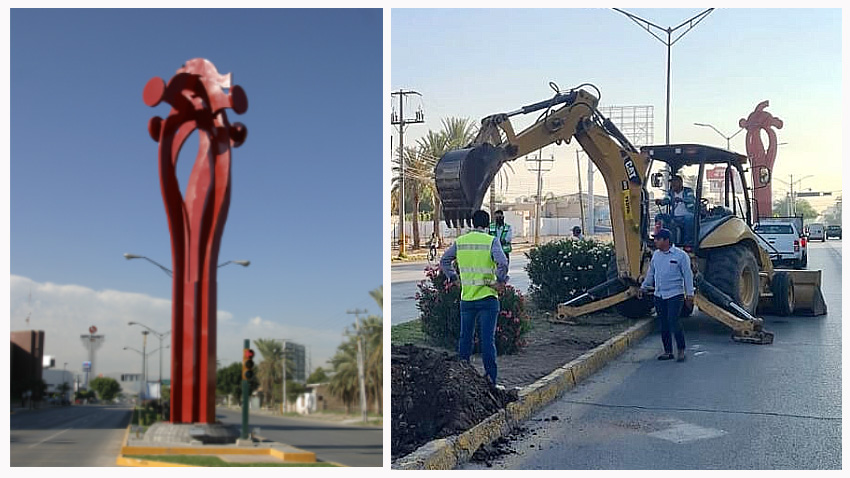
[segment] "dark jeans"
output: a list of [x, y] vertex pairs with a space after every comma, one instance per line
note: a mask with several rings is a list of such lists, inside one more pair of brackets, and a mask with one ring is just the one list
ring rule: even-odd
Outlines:
[[662, 341], [665, 353], [672, 353], [671, 329], [675, 337], [678, 350], [685, 350], [685, 340], [680, 321], [680, 317], [684, 302], [684, 295], [678, 295], [666, 299], [656, 296], [654, 297], [656, 310], [661, 328]]
[[495, 385], [497, 376], [495, 334], [497, 318], [500, 308], [499, 300], [495, 297], [489, 297], [474, 301], [460, 301], [460, 311], [461, 321], [460, 336], [458, 344], [458, 353], [462, 360], [469, 361], [473, 348], [474, 326], [477, 318], [479, 325], [479, 335], [481, 352], [485, 370], [491, 382]]

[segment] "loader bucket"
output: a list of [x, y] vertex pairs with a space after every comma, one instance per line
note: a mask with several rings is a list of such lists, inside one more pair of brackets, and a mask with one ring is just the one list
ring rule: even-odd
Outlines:
[[821, 289], [821, 270], [787, 270], [793, 281], [794, 296], [795, 308], [795, 315], [808, 315], [817, 316], [827, 314], [827, 307]]
[[445, 154], [436, 165], [435, 172], [436, 187], [441, 201], [444, 219], [447, 225], [451, 227], [459, 227], [465, 224], [470, 225], [473, 212], [480, 209], [484, 197], [489, 187], [506, 156], [503, 149], [485, 143], [475, 147], [451, 151]]

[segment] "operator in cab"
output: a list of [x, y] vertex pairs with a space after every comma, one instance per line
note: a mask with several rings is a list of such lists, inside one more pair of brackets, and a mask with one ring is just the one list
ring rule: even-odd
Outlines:
[[674, 175], [671, 179], [670, 184], [670, 189], [667, 193], [667, 197], [655, 200], [656, 204], [662, 206], [672, 205], [672, 219], [675, 224], [683, 228], [683, 235], [682, 242], [685, 244], [693, 244], [692, 236], [694, 227], [694, 220], [695, 196], [692, 188], [684, 187], [682, 177], [678, 175]]
[[472, 216], [473, 230], [457, 238], [456, 242], [447, 249], [440, 260], [440, 268], [450, 282], [457, 282], [458, 276], [451, 264], [456, 258], [461, 288], [460, 313], [460, 335], [458, 343], [458, 353], [461, 359], [468, 362], [472, 353], [475, 322], [478, 321], [482, 358], [485, 370], [492, 386], [497, 388], [497, 372], [495, 334], [500, 305], [498, 298], [508, 280], [508, 263], [498, 239], [488, 234], [489, 215], [486, 211], [478, 210]]

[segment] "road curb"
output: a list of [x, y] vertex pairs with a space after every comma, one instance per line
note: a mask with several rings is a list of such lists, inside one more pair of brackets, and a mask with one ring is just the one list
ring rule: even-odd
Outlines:
[[508, 434], [521, 423], [596, 372], [652, 332], [655, 320], [648, 318], [640, 321], [628, 329], [568, 363], [532, 384], [522, 388], [519, 392], [519, 401], [510, 403], [504, 410], [500, 410], [466, 432], [446, 438], [433, 440], [400, 459], [390, 468], [404, 470], [452, 469], [468, 460], [478, 448]]

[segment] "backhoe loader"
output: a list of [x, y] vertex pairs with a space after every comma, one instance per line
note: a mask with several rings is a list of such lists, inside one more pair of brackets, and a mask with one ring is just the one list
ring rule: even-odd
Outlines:
[[[555, 94], [552, 98], [508, 112], [485, 117], [473, 142], [465, 148], [446, 153], [435, 166], [435, 180], [446, 223], [451, 227], [460, 227], [470, 222], [472, 213], [481, 207], [485, 193], [502, 165], [551, 144], [570, 143], [574, 137], [603, 177], [606, 185], [617, 267], [610, 267], [607, 281], [558, 306], [556, 316], [565, 321], [610, 307], [631, 318], [646, 316], [653, 310], [650, 297], [638, 297], [640, 283], [646, 272], [654, 246], [650, 233], [650, 227], [665, 227], [673, 231], [676, 244], [690, 254], [696, 284], [695, 307], [734, 330], [731, 338], [737, 341], [761, 344], [773, 343], [773, 334], [763, 329], [763, 319], [756, 315], [767, 307], [780, 316], [796, 313], [826, 314], [826, 306], [820, 289], [821, 271], [797, 271], [773, 269], [770, 251], [764, 249], [752, 227], [751, 193], [746, 180], [747, 157], [731, 151], [698, 144], [682, 144], [636, 147], [597, 109], [599, 93], [594, 85], [583, 84], [563, 93], [552, 83]], [[670, 174], [684, 176], [694, 191], [696, 199], [692, 221], [683, 224], [671, 215], [670, 206], [650, 208], [651, 200], [647, 179], [654, 188], [666, 188], [665, 179]], [[517, 134], [514, 130], [510, 117], [542, 111], [535, 122]], [[758, 176], [762, 188], [770, 182], [770, 169], [760, 168]], [[667, 169], [650, 175], [653, 165]]]

